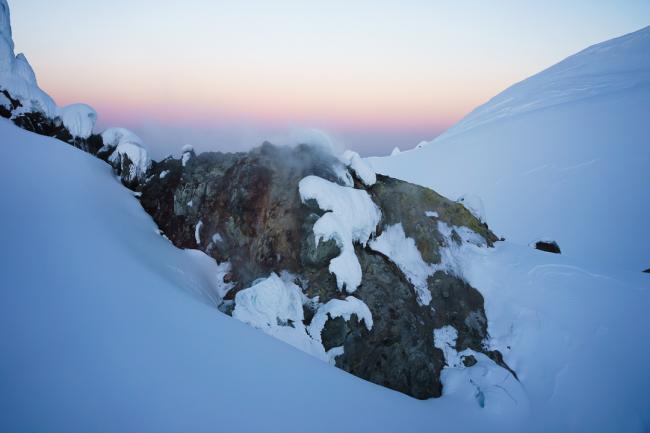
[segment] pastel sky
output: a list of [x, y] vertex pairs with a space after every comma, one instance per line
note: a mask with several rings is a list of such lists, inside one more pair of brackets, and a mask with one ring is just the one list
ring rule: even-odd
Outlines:
[[367, 155], [387, 154], [395, 146], [411, 148], [421, 140], [430, 140], [474, 108], [513, 83], [535, 73], [592, 44], [650, 25], [650, 0], [512, 1], [312, 1], [110, 0], [10, 0], [16, 49], [25, 53], [36, 71], [40, 85], [60, 103], [87, 102], [99, 111], [99, 128], [115, 125], [130, 127], [144, 138], [156, 158], [179, 150], [183, 144], [191, 143], [199, 150], [237, 150], [256, 145], [265, 139], [280, 141], [299, 134], [305, 128], [321, 129], [346, 146]]

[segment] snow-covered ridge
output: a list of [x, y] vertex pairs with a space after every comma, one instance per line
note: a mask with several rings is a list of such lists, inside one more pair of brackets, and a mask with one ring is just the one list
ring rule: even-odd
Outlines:
[[479, 197], [485, 205], [488, 223], [495, 233], [519, 244], [526, 245], [541, 237], [550, 237], [559, 243], [563, 253], [605, 268], [620, 267], [640, 271], [650, 266], [650, 231], [646, 229], [650, 214], [650, 202], [638, 199], [647, 195], [650, 173], [647, 167], [650, 159], [648, 110], [650, 99], [650, 26], [636, 32], [592, 46], [541, 72], [509, 88], [472, 112], [447, 132], [426, 145], [390, 157], [366, 159], [377, 172], [431, 188], [448, 197]]
[[541, 72], [510, 87], [474, 110], [434, 141], [439, 142], [487, 123], [562, 104], [650, 85], [650, 57], [648, 53], [650, 46], [650, 25], [638, 31], [588, 47]]

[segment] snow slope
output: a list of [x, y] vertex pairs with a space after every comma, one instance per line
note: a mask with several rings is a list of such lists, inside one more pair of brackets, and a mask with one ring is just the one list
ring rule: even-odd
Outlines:
[[370, 162], [378, 172], [430, 187], [452, 199], [468, 193], [479, 195], [484, 203], [488, 223], [497, 233], [517, 243], [526, 244], [540, 238], [556, 239], [564, 254], [603, 268], [622, 267], [638, 271], [650, 267], [650, 203], [647, 199], [650, 182], [650, 57], [650, 26], [636, 32], [591, 47], [526, 80], [514, 85], [476, 109], [443, 135], [420, 148], [383, 158], [371, 158]]
[[[251, 432], [358, 431], [391, 432], [458, 431], [541, 432], [545, 431], [642, 432], [650, 428], [650, 370], [649, 276], [637, 273], [602, 276], [581, 268], [568, 258], [499, 242], [497, 249], [480, 249], [468, 242], [459, 255], [467, 279], [484, 293], [492, 341], [519, 375], [521, 383], [478, 353], [475, 367], [446, 369], [443, 373], [444, 397], [422, 402], [358, 379], [220, 313], [214, 306], [224, 268], [200, 252], [176, 249], [164, 238], [130, 192], [117, 181], [107, 164], [62, 142], [29, 133], [0, 118], [0, 146], [11, 151], [11, 162], [0, 171], [3, 210], [0, 214], [0, 272], [2, 283], [0, 293], [0, 430], [15, 432]], [[450, 363], [457, 357], [449, 346]], [[445, 330], [451, 342], [454, 330]]]

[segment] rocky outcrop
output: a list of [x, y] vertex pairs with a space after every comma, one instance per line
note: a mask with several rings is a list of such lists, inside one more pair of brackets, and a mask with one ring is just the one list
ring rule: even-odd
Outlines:
[[[170, 158], [152, 165], [148, 179], [141, 187], [141, 203], [152, 216], [164, 234], [177, 246], [202, 250], [220, 262], [230, 262], [232, 271], [225, 276], [232, 289], [225, 296], [226, 302], [261, 278], [266, 278], [272, 273], [289, 272], [304, 294], [304, 325], [308, 328], [321, 305], [352, 295], [367, 305], [374, 323], [371, 329], [354, 314], [348, 320], [330, 315], [318, 337], [326, 351], [337, 349], [336, 365], [352, 374], [421, 399], [441, 396], [440, 372], [445, 365], [444, 353], [434, 344], [434, 330], [451, 325], [458, 333], [455, 349], [460, 352], [466, 349], [484, 353], [506, 368], [500, 355], [485, 348], [488, 335], [483, 296], [444, 261], [446, 257], [465, 242], [475, 242], [487, 248], [497, 239], [487, 226], [460, 204], [451, 201], [426, 188], [378, 175], [375, 183], [368, 187], [329, 152], [311, 146], [279, 147], [267, 143], [247, 153], [204, 153], [182, 160]], [[336, 239], [317, 240], [313, 226], [326, 213], [315, 200], [301, 200], [299, 182], [312, 174], [342, 187], [365, 191], [382, 213], [373, 238], [377, 239], [390, 227], [401, 224], [405, 241], [414, 243], [425, 269], [424, 288], [431, 295], [423, 298], [416, 289], [417, 282], [404, 262], [373, 247], [355, 243], [354, 252], [362, 270], [361, 284], [355, 289], [340, 290], [328, 264], [342, 252]]]
[[536, 241], [533, 245], [535, 249], [546, 252], [557, 254], [561, 254], [561, 250], [557, 242], [550, 240], [542, 240]]

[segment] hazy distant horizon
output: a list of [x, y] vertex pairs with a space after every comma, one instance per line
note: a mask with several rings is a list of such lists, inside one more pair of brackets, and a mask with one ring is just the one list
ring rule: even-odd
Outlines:
[[10, 0], [16, 52], [24, 52], [34, 68], [41, 87], [61, 105], [80, 101], [92, 105], [99, 113], [99, 127], [126, 126], [142, 136], [155, 158], [178, 151], [183, 144], [192, 144], [199, 150], [242, 150], [307, 128], [321, 129], [340, 143], [365, 155], [387, 155], [395, 145], [405, 150], [435, 137], [477, 106], [511, 85], [588, 46], [644, 27], [650, 14], [650, 1], [628, 1], [624, 9], [615, 1], [530, 4], [513, 1], [487, 2], [469, 1], [452, 5], [418, 1], [311, 4], [287, 0], [270, 4], [259, 1], [230, 3], [195, 0], [165, 4], [152, 0], [100, 2], [77, 0]]

